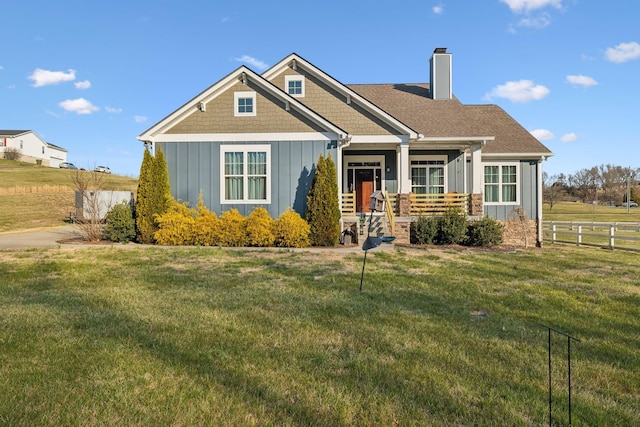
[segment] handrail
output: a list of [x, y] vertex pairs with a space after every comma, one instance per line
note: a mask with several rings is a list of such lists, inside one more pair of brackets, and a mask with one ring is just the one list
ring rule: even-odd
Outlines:
[[388, 192], [385, 191], [385, 201], [386, 199], [385, 207], [385, 211], [386, 215], [389, 225], [391, 236], [395, 236], [395, 218], [392, 206], [391, 205]]

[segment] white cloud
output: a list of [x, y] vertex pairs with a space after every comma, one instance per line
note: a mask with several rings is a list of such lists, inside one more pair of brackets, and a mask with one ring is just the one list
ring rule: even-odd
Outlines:
[[578, 85], [586, 87], [594, 86], [598, 84], [596, 80], [591, 77], [580, 75], [569, 75], [565, 78], [567, 82], [572, 84], [573, 85]]
[[546, 27], [552, 24], [548, 14], [544, 14], [534, 18], [523, 18], [518, 22], [518, 26], [537, 29], [541, 29]]
[[134, 121], [137, 123], [144, 123], [148, 120], [147, 117], [141, 116], [136, 116], [138, 115], [134, 116]]
[[531, 11], [543, 8], [550, 6], [560, 9], [562, 6], [562, 0], [500, 0], [500, 2], [507, 4], [511, 11], [515, 13], [527, 13]]
[[444, 7], [442, 6], [434, 6], [432, 9], [433, 13], [439, 15], [443, 13], [444, 11]]
[[631, 60], [635, 59], [640, 58], [640, 44], [636, 42], [631, 42], [627, 43], [621, 43], [614, 47], [606, 49], [605, 53], [605, 57], [608, 61], [616, 63], [622, 63]]
[[77, 98], [63, 101], [58, 104], [61, 108], [67, 111], [72, 112], [81, 115], [91, 114], [99, 110], [99, 107], [94, 106], [91, 102], [83, 98]]
[[105, 111], [107, 111], [109, 113], [118, 114], [122, 112], [123, 110], [120, 108], [112, 108], [114, 107], [105, 106]]
[[550, 131], [545, 129], [537, 129], [529, 132], [537, 139], [541, 141], [546, 140], [550, 140], [554, 138], [554, 134]]
[[127, 156], [131, 154], [131, 152], [127, 150], [120, 150], [120, 154], [126, 155]]
[[485, 95], [485, 99], [490, 100], [494, 98], [505, 98], [511, 100], [512, 102], [523, 103], [535, 100], [540, 100], [547, 96], [550, 92], [548, 88], [542, 85], [536, 85], [530, 80], [522, 80], [518, 81], [507, 82], [503, 85], [498, 85]]
[[247, 63], [248, 64], [255, 67], [260, 70], [265, 70], [268, 66], [269, 65], [262, 61], [247, 55], [241, 55], [243, 56], [234, 58], [234, 61]]
[[67, 73], [60, 71], [51, 71], [38, 68], [31, 74], [28, 78], [34, 81], [33, 87], [39, 87], [49, 85], [53, 85], [58, 84], [62, 82], [71, 81], [75, 80], [75, 70], [69, 69]]
[[561, 137], [561, 141], [566, 142], [574, 142], [578, 140], [578, 135], [572, 132], [564, 135]]
[[87, 89], [91, 87], [91, 85], [90, 81], [86, 80], [82, 81], [74, 83], [74, 86], [78, 89]]

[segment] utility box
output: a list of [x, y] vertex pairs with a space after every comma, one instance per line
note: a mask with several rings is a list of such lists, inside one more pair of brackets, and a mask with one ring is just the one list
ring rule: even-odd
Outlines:
[[385, 212], [385, 202], [386, 202], [384, 193], [379, 190], [371, 194], [370, 199], [370, 211]]
[[111, 210], [114, 205], [121, 203], [133, 204], [134, 196], [132, 191], [99, 191], [85, 190], [85, 191], [75, 191], [75, 199], [76, 217], [81, 220], [85, 220], [89, 221], [94, 220], [103, 221], [106, 217], [107, 213]]

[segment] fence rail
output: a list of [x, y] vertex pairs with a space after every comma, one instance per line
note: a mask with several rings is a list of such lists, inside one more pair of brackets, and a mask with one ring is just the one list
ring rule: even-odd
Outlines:
[[611, 249], [619, 249], [635, 251], [640, 251], [640, 223], [622, 222], [586, 222], [564, 221], [543, 221], [543, 239], [553, 243], [569, 243], [578, 245], [593, 246]]
[[[443, 194], [411, 194], [411, 205], [410, 216], [428, 215], [440, 215], [448, 209], [452, 207], [459, 208], [465, 212], [469, 212], [470, 198], [470, 194], [455, 193], [454, 192]], [[356, 215], [357, 211], [356, 202], [356, 191], [349, 193], [342, 193], [342, 215]], [[386, 193], [386, 201], [394, 213], [397, 214], [397, 193]]]

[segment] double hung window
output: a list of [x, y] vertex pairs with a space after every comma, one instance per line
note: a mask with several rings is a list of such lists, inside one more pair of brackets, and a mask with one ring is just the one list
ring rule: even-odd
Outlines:
[[416, 159], [411, 161], [411, 191], [415, 194], [445, 194], [445, 160]]
[[270, 203], [270, 147], [262, 145], [247, 145], [243, 146], [223, 145], [221, 149], [221, 168], [222, 172], [221, 185], [222, 203], [250, 203], [257, 202]]
[[498, 164], [494, 165], [484, 165], [484, 202], [490, 204], [517, 204], [519, 199], [518, 182], [518, 168], [517, 164]]

